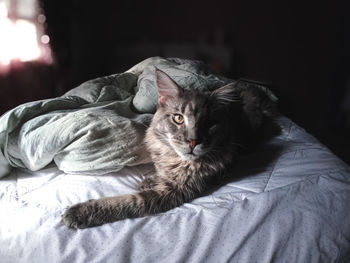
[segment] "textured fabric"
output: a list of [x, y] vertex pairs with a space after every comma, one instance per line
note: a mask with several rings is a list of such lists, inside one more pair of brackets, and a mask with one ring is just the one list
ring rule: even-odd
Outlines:
[[282, 129], [281, 134], [269, 140], [253, 152], [242, 157], [233, 172], [235, 179], [212, 192], [180, 207], [158, 215], [135, 219], [129, 219], [93, 228], [75, 230], [69, 229], [61, 223], [61, 215], [66, 207], [89, 199], [135, 192], [142, 177], [154, 173], [152, 165], [148, 164], [125, 168], [118, 172], [102, 176], [68, 175], [51, 166], [36, 172], [23, 169], [14, 169], [10, 175], [0, 180], [0, 261], [5, 263], [16, 262], [104, 262], [260, 262], [350, 262], [350, 168], [305, 131], [286, 118], [282, 117], [277, 120]]
[[67, 173], [102, 174], [119, 170], [126, 165], [135, 165], [148, 162], [149, 160], [142, 142], [145, 130], [150, 122], [157, 103], [157, 89], [155, 83], [155, 69], [159, 68], [167, 73], [183, 87], [204, 90], [218, 88], [230, 80], [212, 74], [202, 62], [179, 59], [165, 59], [158, 57], [153, 57], [145, 60], [126, 72], [88, 81], [59, 98], [55, 98], [23, 104], [8, 112], [0, 118], [0, 177], [8, 174], [12, 167], [21, 167], [35, 171], [43, 168], [54, 161], [61, 170]]

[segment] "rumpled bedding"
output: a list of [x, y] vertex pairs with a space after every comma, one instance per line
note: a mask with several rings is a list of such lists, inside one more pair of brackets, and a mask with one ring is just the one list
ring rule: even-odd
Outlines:
[[131, 166], [149, 162], [149, 157], [142, 142], [145, 131], [151, 120], [157, 104], [157, 89], [155, 83], [155, 67], [169, 74], [180, 85], [186, 88], [204, 90], [212, 90], [221, 86], [231, 80], [213, 74], [202, 62], [175, 58], [169, 59], [154, 57], [143, 61], [126, 72], [96, 79], [84, 83], [78, 87], [68, 92], [61, 97], [26, 103], [8, 112], [0, 118], [0, 178], [9, 173], [13, 167], [27, 168], [33, 171], [39, 170], [54, 162], [59, 169], [67, 173], [102, 174], [120, 170], [125, 166]]
[[[313, 137], [286, 117], [277, 116], [275, 121], [280, 127], [281, 133], [264, 142], [255, 151], [242, 156], [232, 174], [231, 181], [209, 193], [177, 208], [161, 214], [134, 219], [128, 219], [89, 229], [69, 229], [61, 222], [61, 216], [67, 207], [87, 200], [136, 192], [141, 180], [155, 172], [142, 143], [143, 135], [151, 119], [157, 103], [154, 74], [155, 67], [165, 71], [182, 86], [195, 89], [214, 89], [232, 80], [212, 74], [202, 63], [179, 59], [165, 59], [157, 57], [145, 60], [126, 72], [89, 81], [70, 91], [61, 97], [24, 104], [6, 113], [0, 120], [0, 231], [0, 262], [6, 263], [19, 262], [104, 262], [259, 262], [350, 262], [350, 168]], [[272, 101], [275, 97], [265, 88]]]
[[61, 216], [67, 206], [90, 199], [136, 192], [139, 181], [146, 176], [152, 175], [154, 171], [152, 164], [143, 164], [124, 168], [120, 171], [98, 176], [89, 176], [82, 174], [67, 174], [59, 170], [52, 164], [39, 171], [35, 172], [18, 167], [0, 181], [0, 262], [8, 263], [17, 262], [62, 262], [66, 263], [79, 262], [109, 263], [120, 262], [239, 262], [309, 262], [350, 262], [350, 168], [304, 130], [285, 117], [277, 117], [276, 122], [281, 128], [281, 134], [268, 140], [251, 153], [242, 156], [233, 172], [234, 179], [216, 190], [177, 208], [161, 214], [141, 218], [124, 220], [89, 229], [68, 229], [61, 221]]

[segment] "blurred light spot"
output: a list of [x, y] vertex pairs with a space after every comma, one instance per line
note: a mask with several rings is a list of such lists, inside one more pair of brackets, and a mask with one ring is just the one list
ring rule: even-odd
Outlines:
[[50, 39], [48, 35], [43, 35], [41, 38], [41, 42], [44, 44], [48, 44], [50, 41]]
[[38, 22], [42, 24], [45, 23], [46, 19], [46, 16], [42, 14], [38, 15], [38, 19], [37, 17]]

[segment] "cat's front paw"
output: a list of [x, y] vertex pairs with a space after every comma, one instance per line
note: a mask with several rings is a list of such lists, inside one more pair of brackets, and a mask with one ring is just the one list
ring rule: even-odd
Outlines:
[[100, 224], [96, 219], [95, 212], [96, 206], [93, 204], [97, 201], [95, 200], [89, 200], [89, 201], [82, 203], [77, 204], [72, 206], [68, 208], [62, 216], [62, 220], [65, 225], [71, 228], [85, 228], [100, 225]]

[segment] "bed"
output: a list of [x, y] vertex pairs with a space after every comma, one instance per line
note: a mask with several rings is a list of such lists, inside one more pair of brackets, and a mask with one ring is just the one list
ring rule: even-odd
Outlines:
[[[235, 178], [211, 192], [180, 207], [158, 215], [126, 220], [87, 229], [69, 229], [61, 222], [61, 216], [68, 206], [91, 199], [136, 192], [139, 181], [155, 172], [142, 143], [142, 137], [155, 109], [152, 70], [156, 67], [165, 71], [177, 81], [192, 88], [216, 88], [229, 80], [211, 73], [199, 62], [177, 59], [165, 59], [156, 57], [145, 60], [126, 72], [86, 82], [61, 97], [29, 103], [20, 106], [1, 117], [0, 126], [0, 262], [350, 262], [350, 170], [348, 166], [303, 129], [284, 116], [276, 116], [274, 121], [280, 128], [280, 132], [262, 143], [252, 152], [242, 155], [233, 172]], [[276, 99], [268, 89], [261, 87], [271, 98]]]

